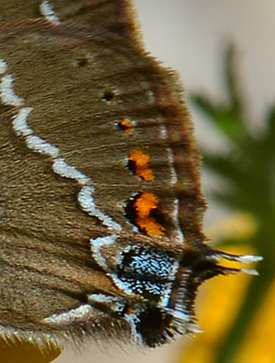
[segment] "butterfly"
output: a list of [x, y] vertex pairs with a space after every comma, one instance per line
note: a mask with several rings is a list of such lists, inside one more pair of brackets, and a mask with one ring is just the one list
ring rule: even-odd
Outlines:
[[194, 301], [199, 284], [214, 276], [240, 270], [220, 266], [220, 258], [242, 262], [258, 261], [260, 257], [230, 255], [209, 247], [201, 227], [205, 203], [200, 187], [200, 156], [194, 139], [191, 118], [183, 97], [183, 91], [177, 75], [145, 52], [136, 29], [133, 6], [127, 0], [57, 0], [51, 1], [27, 0], [0, 1], [0, 105], [1, 131], [0, 135], [1, 235], [0, 262], [1, 283], [0, 298], [0, 335], [5, 338], [15, 337], [41, 344], [53, 343], [61, 347], [68, 341], [80, 343], [90, 336], [95, 339], [108, 338], [150, 347], [161, 345], [179, 336], [199, 331], [194, 312]]

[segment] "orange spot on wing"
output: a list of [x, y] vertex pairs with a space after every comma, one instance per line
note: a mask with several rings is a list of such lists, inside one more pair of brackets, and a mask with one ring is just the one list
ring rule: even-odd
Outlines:
[[163, 235], [164, 229], [151, 215], [151, 211], [158, 208], [159, 201], [157, 196], [151, 192], [143, 192], [135, 202], [135, 207], [137, 214], [136, 223], [140, 229], [144, 230], [148, 236], [157, 236]]
[[129, 161], [131, 161], [134, 165], [134, 174], [138, 176], [147, 181], [150, 181], [154, 179], [153, 173], [151, 168], [150, 165], [150, 156], [144, 151], [138, 148], [131, 152], [131, 153], [129, 157]]
[[127, 119], [124, 118], [122, 119], [118, 122], [118, 125], [124, 132], [125, 133], [129, 135], [133, 135], [134, 133], [134, 123], [131, 121]]

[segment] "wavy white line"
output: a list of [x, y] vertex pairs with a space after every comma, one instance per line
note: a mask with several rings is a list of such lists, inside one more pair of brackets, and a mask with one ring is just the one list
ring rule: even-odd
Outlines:
[[[96, 205], [93, 198], [94, 191], [94, 187], [91, 186], [92, 180], [87, 176], [81, 172], [75, 167], [68, 164], [63, 157], [59, 157], [60, 151], [58, 147], [49, 143], [35, 134], [32, 129], [28, 124], [28, 116], [34, 109], [30, 107], [21, 107], [18, 112], [13, 118], [12, 124], [15, 132], [18, 136], [23, 136], [29, 149], [33, 150], [38, 153], [47, 155], [51, 157], [53, 161], [53, 171], [57, 174], [63, 177], [76, 180], [81, 187], [78, 197], [79, 204], [86, 213], [91, 216], [99, 219], [105, 227], [114, 232], [120, 231], [122, 227], [110, 217], [102, 212]], [[6, 61], [0, 58], [0, 74], [3, 74], [0, 85], [0, 97], [3, 104], [16, 107], [24, 106], [24, 99], [15, 94], [13, 87], [13, 78], [11, 74], [6, 74], [8, 67]], [[113, 238], [117, 237], [114, 233]]]

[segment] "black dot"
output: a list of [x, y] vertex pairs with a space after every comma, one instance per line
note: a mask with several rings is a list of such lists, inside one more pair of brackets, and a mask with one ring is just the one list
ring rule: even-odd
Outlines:
[[88, 59], [84, 57], [80, 58], [79, 58], [75, 60], [75, 65], [78, 67], [87, 67], [89, 62], [88, 63]]
[[129, 222], [136, 226], [137, 226], [136, 221], [137, 215], [137, 211], [135, 205], [136, 201], [139, 197], [142, 194], [140, 193], [133, 198], [130, 198], [127, 202], [126, 206], [124, 207], [124, 211], [125, 215]]
[[103, 94], [102, 96], [102, 100], [106, 102], [110, 102], [114, 100], [116, 95], [114, 91], [110, 90], [106, 90]]
[[134, 174], [135, 176], [136, 174], [136, 161], [130, 160], [127, 161], [127, 166], [128, 170]]

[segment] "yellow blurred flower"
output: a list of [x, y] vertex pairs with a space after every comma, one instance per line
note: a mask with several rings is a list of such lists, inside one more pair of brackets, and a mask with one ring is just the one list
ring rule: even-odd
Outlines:
[[61, 352], [61, 350], [55, 346], [51, 345], [42, 349], [37, 345], [35, 345], [29, 342], [25, 342], [4, 340], [0, 337], [0, 362], [3, 363], [47, 363], [51, 362], [59, 356]]
[[[203, 331], [201, 335], [196, 336], [188, 345], [184, 345], [183, 350], [180, 354], [178, 363], [211, 363], [216, 362], [216, 355], [219, 348], [229, 332], [241, 306], [251, 279], [257, 277], [244, 274], [238, 274], [209, 280], [200, 290], [200, 297], [197, 308], [197, 312], [198, 320]], [[273, 363], [275, 360], [275, 345], [271, 343], [270, 336], [274, 337], [273, 341], [275, 342], [275, 316], [274, 312], [275, 298], [275, 282], [272, 288], [268, 293], [259, 311], [251, 325], [251, 327], [232, 363]], [[213, 240], [221, 238], [223, 239], [236, 238], [240, 241], [247, 238], [256, 231], [257, 226], [253, 219], [248, 215], [238, 213], [224, 222], [210, 229], [209, 233]], [[249, 246], [235, 245], [231, 247], [227, 246], [225, 251], [238, 254], [250, 254], [254, 252]], [[232, 263], [228, 263], [228, 267], [235, 267]]]

